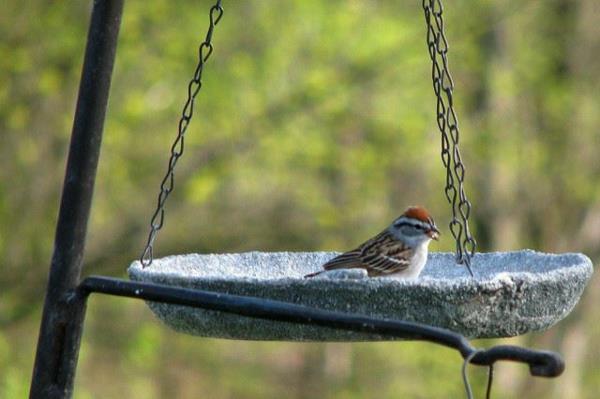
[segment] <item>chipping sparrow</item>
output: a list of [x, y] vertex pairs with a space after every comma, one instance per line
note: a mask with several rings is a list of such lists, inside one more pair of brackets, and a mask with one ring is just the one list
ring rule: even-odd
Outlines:
[[336, 269], [359, 268], [365, 269], [370, 277], [392, 275], [404, 278], [416, 278], [422, 270], [427, 260], [429, 242], [433, 239], [437, 240], [440, 233], [433, 219], [423, 207], [417, 206], [410, 207], [387, 228], [376, 236], [370, 239], [355, 249], [344, 253], [334, 258], [323, 265], [324, 270], [307, 275], [304, 277], [313, 277], [326, 271]]

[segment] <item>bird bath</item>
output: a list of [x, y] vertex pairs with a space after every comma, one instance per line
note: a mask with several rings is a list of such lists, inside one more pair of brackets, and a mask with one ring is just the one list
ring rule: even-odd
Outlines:
[[[507, 337], [546, 329], [565, 317], [577, 303], [593, 270], [590, 259], [578, 253], [550, 254], [524, 250], [515, 252], [477, 253], [472, 262], [475, 277], [471, 279], [465, 267], [457, 266], [452, 253], [431, 253], [421, 276], [413, 280], [402, 280], [391, 277], [371, 278], [355, 271], [328, 273], [319, 278], [303, 279], [304, 275], [319, 269], [322, 264], [337, 254], [332, 252], [281, 252], [275, 253], [253, 252], [234, 254], [192, 254], [171, 256], [155, 260], [151, 267], [143, 268], [137, 260], [128, 269], [131, 280], [277, 300], [322, 309], [390, 319], [412, 321], [449, 329], [471, 338]], [[365, 341], [391, 339], [377, 335], [338, 330], [322, 327], [264, 320], [177, 305], [149, 302], [150, 308], [160, 319], [175, 330], [199, 336], [254, 340], [313, 341]]]

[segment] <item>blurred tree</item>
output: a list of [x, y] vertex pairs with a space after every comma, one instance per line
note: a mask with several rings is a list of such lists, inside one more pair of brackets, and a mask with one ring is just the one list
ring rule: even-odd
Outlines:
[[[418, 2], [297, 0], [225, 2], [225, 15], [214, 35], [215, 48], [186, 141], [186, 152], [176, 171], [176, 189], [168, 204], [166, 225], [157, 242], [157, 255], [186, 252], [235, 252], [249, 250], [312, 250], [348, 248], [374, 233], [410, 203], [425, 203], [443, 226], [451, 213], [442, 193], [443, 178], [422, 11]], [[594, 0], [553, 0], [541, 2], [459, 0], [446, 5], [446, 24], [467, 175], [466, 188], [473, 203], [474, 232], [482, 250], [503, 250], [529, 247], [545, 251], [580, 251], [600, 260], [600, 161], [595, 151], [600, 147], [599, 85], [600, 49], [599, 3]], [[364, 397], [454, 397], [462, 395], [458, 357], [446, 356], [446, 350], [414, 343], [372, 344], [308, 344], [232, 342], [194, 339], [167, 331], [139, 304], [105, 298], [91, 301], [77, 384], [76, 397], [158, 397], [264, 398], [285, 396], [353, 398]], [[0, 14], [0, 208], [0, 398], [26, 396], [49, 260], [89, 13], [89, 2], [52, 3], [8, 1]], [[189, 78], [195, 65], [196, 47], [204, 33], [210, 1], [155, 1], [126, 3], [85, 259], [85, 273], [123, 274], [126, 265], [140, 254]], [[596, 277], [573, 315], [548, 332], [514, 340], [561, 350], [569, 363], [564, 376], [557, 381], [531, 380], [522, 367], [500, 367], [494, 389], [502, 397], [549, 397], [594, 398], [599, 388], [600, 350], [591, 344], [600, 339], [597, 325], [599, 282]], [[451, 234], [445, 234], [436, 250], [452, 250]], [[486, 371], [473, 371], [476, 389], [482, 389]]]

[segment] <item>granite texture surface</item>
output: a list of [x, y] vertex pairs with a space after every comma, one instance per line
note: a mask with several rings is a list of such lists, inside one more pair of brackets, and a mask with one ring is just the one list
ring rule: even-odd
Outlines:
[[[584, 255], [575, 253], [548, 254], [525, 250], [513, 252], [475, 254], [472, 265], [476, 277], [471, 278], [465, 268], [456, 264], [452, 253], [431, 253], [421, 276], [413, 280], [403, 280], [391, 277], [370, 278], [360, 270], [333, 271], [305, 280], [303, 275], [320, 269], [321, 265], [338, 253], [330, 252], [279, 252], [275, 253], [253, 252], [234, 254], [194, 254], [171, 256], [155, 260], [150, 267], [143, 269], [139, 262], [133, 262], [128, 271], [132, 280], [149, 282], [279, 300], [318, 308], [391, 319], [415, 321], [452, 330], [469, 338], [506, 337], [547, 329], [565, 317], [577, 303], [593, 271], [591, 260]], [[324, 341], [359, 341], [384, 339], [376, 335], [336, 330], [322, 327], [267, 321], [213, 311], [149, 302], [149, 306], [159, 319], [178, 331], [201, 336], [253, 340]]]

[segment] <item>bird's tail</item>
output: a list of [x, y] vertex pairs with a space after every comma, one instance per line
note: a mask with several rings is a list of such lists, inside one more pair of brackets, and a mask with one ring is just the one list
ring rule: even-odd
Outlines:
[[303, 277], [306, 278], [311, 278], [330, 270], [341, 269], [361, 268], [365, 268], [360, 258], [360, 250], [353, 250], [342, 254], [335, 257], [327, 262], [322, 266], [324, 270], [309, 274]]
[[316, 272], [305, 275], [304, 278], [311, 278], [316, 276], [324, 272], [326, 270], [323, 270]]

